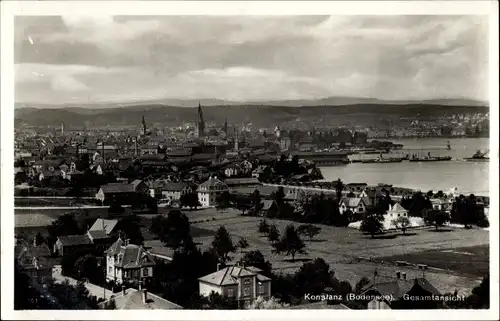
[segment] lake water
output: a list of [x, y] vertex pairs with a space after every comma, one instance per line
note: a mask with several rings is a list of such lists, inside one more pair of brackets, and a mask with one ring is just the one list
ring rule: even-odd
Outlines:
[[[483, 196], [489, 196], [489, 162], [472, 162], [464, 161], [463, 158], [470, 157], [479, 149], [483, 152], [489, 150], [489, 138], [460, 138], [454, 139], [427, 138], [423, 139], [410, 139], [390, 140], [404, 145], [403, 149], [394, 151], [393, 155], [410, 154], [418, 154], [424, 156], [429, 152], [433, 155], [446, 156], [451, 156], [453, 160], [442, 162], [429, 162], [425, 163], [413, 162], [390, 163], [386, 164], [354, 163], [343, 166], [325, 167], [320, 167], [324, 177], [328, 181], [340, 178], [346, 183], [366, 183], [373, 185], [380, 183], [387, 183], [395, 186], [419, 189], [425, 192], [429, 190], [446, 192], [456, 187], [459, 193], [468, 194], [472, 193]], [[446, 150], [447, 141], [451, 142], [451, 150]], [[363, 155], [363, 157], [375, 158], [379, 155]]]

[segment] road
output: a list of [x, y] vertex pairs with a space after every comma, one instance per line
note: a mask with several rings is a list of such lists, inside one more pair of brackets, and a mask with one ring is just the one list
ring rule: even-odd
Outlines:
[[[90, 283], [86, 282], [85, 283], [85, 287], [89, 290], [90, 294], [95, 296], [98, 298], [102, 298], [109, 299], [113, 293], [112, 291]], [[68, 280], [69, 284], [76, 286], [78, 281], [74, 279], [69, 277], [66, 277], [61, 274], [62, 270], [61, 266], [59, 265], [55, 265], [57, 266], [54, 266], [52, 275], [56, 282], [61, 283], [65, 281], [66, 280]]]

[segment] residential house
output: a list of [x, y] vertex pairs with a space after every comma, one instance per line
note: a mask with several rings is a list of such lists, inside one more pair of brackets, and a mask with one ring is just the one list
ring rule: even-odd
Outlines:
[[199, 279], [199, 291], [200, 295], [207, 296], [214, 292], [226, 297], [236, 300], [241, 303], [241, 306], [247, 306], [253, 302], [256, 298], [260, 296], [268, 300], [271, 296], [271, 279], [261, 274], [261, 270], [251, 266], [230, 266], [200, 278]]
[[429, 200], [432, 202], [433, 209], [441, 211], [449, 212], [451, 211], [451, 207], [454, 201], [453, 199], [445, 200], [446, 199], [434, 198]]
[[62, 177], [62, 175], [61, 171], [51, 171], [47, 170], [42, 172], [38, 175], [39, 181], [43, 181], [48, 182], [56, 180], [60, 177]]
[[260, 181], [256, 178], [252, 177], [247, 177], [249, 178], [228, 178], [224, 180], [224, 182], [228, 187], [231, 190], [245, 187], [250, 188], [255, 188], [262, 185]]
[[[364, 287], [362, 294], [366, 296], [372, 296], [377, 298], [366, 302], [368, 309], [435, 309], [443, 306], [439, 300], [433, 300], [430, 296], [442, 294], [427, 280], [423, 277], [411, 279], [407, 279], [405, 272], [396, 272], [396, 276], [390, 280], [383, 280], [380, 282], [371, 282]], [[429, 300], [409, 300], [405, 298], [412, 296], [424, 299], [429, 296]]]
[[112, 220], [98, 218], [90, 228], [87, 232], [87, 236], [92, 242], [100, 253], [102, 253], [110, 247], [113, 242], [113, 237], [112, 235], [116, 232], [118, 224], [118, 220], [110, 219]]
[[141, 155], [157, 155], [158, 153], [158, 145], [156, 144], [145, 144], [140, 147], [141, 153]]
[[161, 198], [164, 199], [171, 201], [179, 201], [182, 195], [188, 194], [192, 192], [192, 190], [191, 186], [185, 183], [180, 182], [176, 182], [166, 181], [161, 185]]
[[385, 215], [384, 216], [386, 219], [387, 220], [391, 221], [398, 218], [399, 217], [408, 217], [408, 212], [400, 203], [396, 203], [393, 205], [389, 205], [389, 209]]
[[90, 170], [97, 175], [103, 175], [103, 170], [101, 165], [99, 164], [94, 164], [90, 166]]
[[121, 238], [118, 238], [105, 253], [106, 255], [106, 280], [113, 281], [117, 284], [132, 283], [138, 283], [147, 284], [147, 280], [153, 278], [153, 267], [155, 266], [155, 262], [151, 254], [142, 246], [133, 244], [129, 244], [128, 240], [123, 241]]
[[262, 216], [267, 216], [270, 214], [274, 214], [278, 212], [278, 206], [275, 200], [263, 200], [262, 202], [262, 206], [260, 210], [261, 217]]
[[90, 250], [94, 248], [94, 246], [90, 238], [86, 235], [68, 235], [66, 236], [59, 236], [54, 246], [53, 252], [59, 254], [57, 255], [62, 256], [66, 253], [73, 253], [83, 251]]
[[253, 166], [251, 162], [247, 160], [243, 160], [240, 164], [240, 168], [242, 169], [244, 174], [250, 174], [252, 170]]
[[261, 177], [259, 176], [262, 175], [269, 175], [272, 173], [272, 169], [270, 166], [264, 165], [259, 165], [256, 169], [252, 171], [252, 177], [257, 178]]
[[339, 210], [340, 214], [342, 214], [349, 210], [354, 214], [363, 214], [367, 213], [367, 209], [371, 204], [369, 198], [359, 197], [344, 197], [340, 202], [339, 206]]
[[98, 200], [106, 204], [114, 200], [122, 204], [129, 204], [140, 195], [145, 195], [149, 194], [149, 187], [141, 180], [134, 180], [131, 184], [119, 183], [110, 183], [101, 186], [95, 197]]
[[28, 275], [39, 280], [46, 278], [52, 277], [52, 267], [53, 267], [49, 258], [51, 254], [47, 245], [43, 243], [41, 244], [29, 244], [23, 241], [17, 241], [15, 247], [15, 258], [19, 268]]
[[216, 197], [226, 191], [230, 191], [227, 185], [216, 177], [210, 176], [208, 180], [203, 183], [199, 185], [197, 190], [199, 202], [204, 207], [215, 206], [216, 202]]
[[[122, 291], [113, 295], [112, 298], [114, 300], [115, 304], [117, 310], [161, 310], [182, 309], [182, 307], [159, 296], [155, 294], [149, 292], [144, 288], [138, 289], [130, 288], [126, 289], [123, 285]], [[109, 304], [110, 300], [99, 303], [99, 307], [104, 308]]]
[[226, 167], [224, 169], [224, 174], [226, 177], [230, 177], [239, 176], [241, 172], [243, 172], [240, 166], [241, 165], [235, 164], [237, 163], [231, 163], [233, 164], [226, 165]]

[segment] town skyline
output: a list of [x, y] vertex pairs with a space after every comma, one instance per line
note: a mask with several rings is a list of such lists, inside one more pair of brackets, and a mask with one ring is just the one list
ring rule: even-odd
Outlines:
[[89, 18], [52, 17], [15, 17], [15, 102], [21, 104], [82, 104], [100, 102], [119, 103], [166, 99], [185, 99], [189, 100], [218, 99], [226, 101], [247, 102], [286, 100], [311, 100], [329, 97], [353, 97], [389, 100], [466, 99], [488, 101], [487, 83], [488, 73], [487, 19], [480, 16], [287, 16], [277, 17], [255, 16], [205, 17], [197, 16], [109, 16]]

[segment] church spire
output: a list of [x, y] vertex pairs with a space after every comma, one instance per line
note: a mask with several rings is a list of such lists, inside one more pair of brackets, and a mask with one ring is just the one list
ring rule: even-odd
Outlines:
[[228, 134], [228, 128], [227, 117], [226, 115], [225, 124], [224, 122], [224, 127], [223, 129], [226, 135]]
[[201, 108], [201, 104], [199, 101], [198, 110], [198, 124], [197, 128], [198, 132], [198, 137], [201, 136], [203, 136], [205, 129], [205, 123], [203, 115], [203, 112]]
[[146, 135], [147, 131], [147, 129], [144, 114], [142, 117], [142, 134], [145, 135]]

